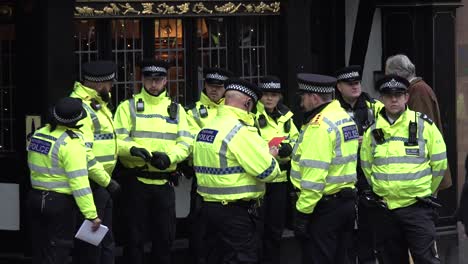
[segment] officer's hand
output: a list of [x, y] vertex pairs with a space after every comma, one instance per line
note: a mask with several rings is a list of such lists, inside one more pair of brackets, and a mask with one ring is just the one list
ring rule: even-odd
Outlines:
[[294, 219], [293, 226], [294, 233], [296, 238], [301, 239], [307, 239], [309, 238], [308, 229], [308, 225], [310, 220], [310, 216], [309, 214], [305, 214], [296, 210]]
[[121, 192], [121, 188], [119, 183], [113, 179], [111, 179], [111, 180], [106, 188], [108, 192], [109, 192], [112, 197], [113, 198], [117, 197], [120, 193]]
[[286, 143], [281, 143], [280, 146], [278, 153], [279, 157], [285, 158], [283, 157], [289, 157], [291, 154], [293, 149], [290, 144]]
[[147, 161], [151, 159], [151, 155], [150, 154], [145, 148], [141, 148], [133, 146], [130, 150], [130, 154], [133, 156], [142, 158], [143, 160]]
[[94, 232], [98, 230], [102, 222], [100, 218], [97, 218], [90, 220], [92, 223], [92, 227], [91, 225], [92, 232]]
[[153, 166], [160, 170], [164, 170], [168, 168], [169, 167], [171, 163], [169, 158], [166, 153], [160, 152], [152, 152], [152, 157], [150, 163]]

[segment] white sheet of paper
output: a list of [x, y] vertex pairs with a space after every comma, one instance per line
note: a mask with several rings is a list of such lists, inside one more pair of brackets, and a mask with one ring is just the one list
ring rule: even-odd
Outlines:
[[99, 229], [94, 232], [92, 230], [92, 222], [88, 220], [84, 220], [83, 224], [80, 227], [78, 231], [75, 236], [75, 238], [79, 239], [86, 242], [96, 246], [98, 246], [108, 231], [108, 227], [104, 225], [100, 225]]

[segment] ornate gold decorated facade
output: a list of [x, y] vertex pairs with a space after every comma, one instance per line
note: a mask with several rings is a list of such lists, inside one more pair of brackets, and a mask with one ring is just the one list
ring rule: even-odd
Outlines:
[[128, 1], [124, 2], [120, 1], [77, 1], [75, 8], [75, 17], [80, 18], [119, 17], [141, 17], [182, 16], [222, 16], [235, 14], [238, 15], [247, 14], [254, 15], [274, 15], [280, 13], [280, 2], [262, 1], [244, 1], [240, 2], [216, 1], [169, 1], [165, 2], [159, 1], [150, 2]]

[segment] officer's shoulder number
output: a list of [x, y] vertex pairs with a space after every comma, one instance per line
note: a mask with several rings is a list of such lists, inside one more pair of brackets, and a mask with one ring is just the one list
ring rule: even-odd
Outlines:
[[426, 114], [422, 113], [419, 113], [419, 117], [427, 122], [432, 125], [433, 124], [433, 120], [429, 118]]
[[318, 114], [312, 119], [311, 120], [309, 123], [310, 126], [315, 127], [319, 127], [322, 122], [323, 118], [322, 114], [318, 113], [320, 114]]

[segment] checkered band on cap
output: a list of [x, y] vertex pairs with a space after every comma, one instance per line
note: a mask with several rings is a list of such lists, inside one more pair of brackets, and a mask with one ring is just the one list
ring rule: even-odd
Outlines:
[[406, 90], [407, 88], [407, 87], [404, 83], [394, 80], [396, 79], [391, 79], [391, 80], [386, 82], [381, 85], [379, 89], [382, 90], [386, 88], [391, 88], [389, 89], [398, 88]]
[[351, 78], [355, 78], [360, 76], [359, 73], [360, 72], [354, 71], [352, 72], [344, 73], [340, 75], [337, 77], [338, 81], [343, 80], [349, 79]]
[[242, 85], [236, 84], [230, 84], [224, 89], [229, 90], [236, 90], [248, 95], [248, 96], [252, 97], [255, 101], [258, 101], [258, 97], [255, 92], [250, 89], [249, 88]]
[[142, 72], [146, 72], [159, 73], [167, 73], [167, 72], [166, 68], [157, 66], [145, 66], [147, 67], [143, 67]]
[[307, 92], [320, 93], [326, 94], [327, 93], [333, 93], [335, 89], [335, 87], [331, 86], [319, 86], [310, 84], [298, 83], [299, 89]]
[[102, 82], [114, 80], [115, 76], [115, 73], [113, 73], [108, 75], [102, 76], [97, 76], [83, 75], [84, 80], [90, 81], [93, 82]]
[[208, 73], [207, 75], [206, 73], [205, 79], [213, 79], [223, 81], [227, 80], [229, 78], [226, 76], [222, 75], [218, 73]]
[[281, 89], [281, 85], [280, 83], [272, 82], [268, 82], [264, 83], [259, 83], [258, 87], [262, 89]]
[[62, 123], [66, 124], [70, 124], [78, 121], [81, 120], [81, 119], [83, 115], [83, 111], [80, 112], [80, 114], [73, 118], [67, 119], [68, 118], [63, 118], [59, 116], [58, 115], [56, 112], [55, 106], [53, 110], [53, 115], [56, 120]]

